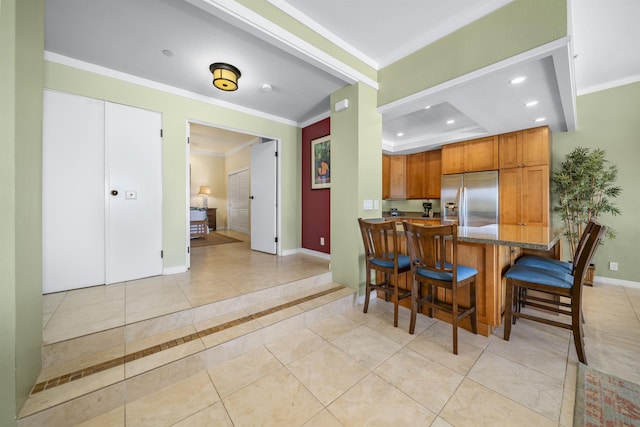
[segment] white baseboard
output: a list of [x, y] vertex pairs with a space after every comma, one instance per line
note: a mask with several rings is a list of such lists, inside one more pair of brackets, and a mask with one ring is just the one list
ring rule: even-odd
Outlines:
[[321, 252], [308, 249], [304, 248], [300, 248], [298, 253], [301, 253], [321, 258], [326, 260], [330, 260], [331, 258], [330, 254], [328, 254]]
[[594, 276], [594, 282], [610, 285], [622, 286], [631, 288], [640, 289], [640, 282], [631, 281], [618, 279], [599, 276]]
[[171, 267], [163, 269], [163, 275], [168, 275], [182, 273], [188, 271], [188, 269], [184, 266], [178, 266], [176, 267]]
[[301, 253], [302, 254], [318, 257], [323, 259], [330, 260], [330, 254], [329, 254], [304, 248], [297, 248], [299, 249], [295, 249], [287, 250], [282, 252], [281, 256], [287, 256]]

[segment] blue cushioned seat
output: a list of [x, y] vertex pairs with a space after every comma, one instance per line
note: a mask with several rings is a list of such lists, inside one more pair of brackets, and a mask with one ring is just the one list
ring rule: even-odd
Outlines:
[[516, 264], [509, 269], [505, 275], [506, 278], [511, 279], [528, 282], [535, 283], [562, 288], [569, 289], [573, 286], [574, 278], [572, 275], [552, 270], [544, 269], [523, 265]]
[[[384, 259], [373, 258], [370, 262], [378, 266], [386, 268], [394, 268], [394, 264], [392, 260]], [[410, 257], [406, 255], [398, 255], [398, 269], [404, 269], [410, 267]], [[387, 256], [392, 259], [394, 258], [394, 254], [388, 254]]]
[[[425, 277], [441, 281], [447, 281], [451, 282], [453, 278], [452, 272], [438, 271], [418, 268], [415, 274]], [[476, 269], [462, 265], [457, 265], [457, 279], [461, 281], [465, 280], [477, 274], [478, 273]], [[452, 265], [448, 263], [445, 263], [445, 268], [452, 269]]]
[[516, 264], [519, 265], [539, 268], [556, 271], [562, 273], [571, 274], [573, 270], [573, 264], [569, 262], [559, 260], [551, 258], [542, 257], [538, 256], [528, 255], [520, 258], [516, 261]]
[[[366, 286], [363, 312], [367, 314], [371, 292], [375, 290], [383, 294], [386, 301], [392, 301], [394, 306], [394, 327], [398, 326], [399, 302], [403, 299], [411, 298], [411, 290], [403, 283], [408, 282], [400, 279], [400, 274], [409, 273], [411, 266], [411, 258], [405, 254], [401, 254], [402, 247], [399, 241], [397, 229], [397, 222], [393, 220], [382, 221], [376, 220], [365, 220], [358, 217], [365, 252]], [[372, 271], [376, 273], [373, 281]]]
[[[417, 312], [425, 312], [431, 318], [436, 310], [451, 323], [453, 331], [452, 338], [453, 353], [458, 355], [458, 326], [463, 319], [468, 317], [472, 333], [477, 334], [478, 330], [478, 318], [476, 308], [476, 280], [478, 272], [475, 268], [458, 264], [458, 228], [457, 224], [438, 226], [423, 226], [403, 221], [410, 256], [412, 261], [411, 268], [413, 280], [411, 313], [409, 329], [410, 335], [415, 332]], [[466, 293], [460, 294], [468, 288], [468, 298]]]
[[[590, 262], [606, 231], [605, 227], [594, 221], [590, 221], [582, 234], [580, 243], [574, 253], [574, 262], [571, 266], [571, 270], [557, 271], [563, 264], [537, 260], [533, 257], [511, 266], [505, 274], [506, 284], [504, 324], [504, 340], [509, 341], [512, 325], [519, 318], [571, 330], [578, 359], [581, 363], [588, 364], [584, 347], [583, 326], [584, 320], [581, 306], [583, 285]], [[569, 321], [560, 317], [540, 315], [541, 312], [566, 315], [570, 317]], [[525, 264], [526, 262], [546, 266], [554, 265], [556, 269], [540, 268]]]

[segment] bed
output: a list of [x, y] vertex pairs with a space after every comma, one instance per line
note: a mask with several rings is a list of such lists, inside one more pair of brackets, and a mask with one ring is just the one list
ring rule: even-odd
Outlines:
[[207, 210], [204, 208], [195, 207], [191, 207], [190, 212], [190, 235], [191, 239], [200, 238], [207, 239], [208, 229], [207, 214]]

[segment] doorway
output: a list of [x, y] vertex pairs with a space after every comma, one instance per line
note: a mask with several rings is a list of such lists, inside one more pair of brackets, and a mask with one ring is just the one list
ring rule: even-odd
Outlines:
[[[217, 231], [232, 230], [247, 233], [247, 237], [253, 242], [255, 231], [270, 228], [276, 236], [280, 220], [279, 213], [275, 214], [275, 220], [272, 226], [267, 217], [263, 224], [259, 218], [251, 218], [251, 205], [248, 200], [252, 190], [252, 180], [259, 182], [279, 182], [278, 178], [254, 178], [255, 165], [250, 156], [255, 147], [270, 142], [278, 142], [275, 139], [248, 133], [239, 130], [222, 128], [210, 123], [189, 120], [187, 124], [187, 169], [189, 174], [187, 181], [188, 200], [186, 209], [189, 222], [192, 207], [200, 206], [205, 196], [198, 195], [198, 189], [204, 185], [208, 185], [212, 193], [206, 197], [208, 208], [216, 208]], [[278, 188], [273, 188], [272, 205], [277, 206]], [[186, 232], [187, 246], [190, 247], [191, 236], [188, 223]], [[189, 249], [187, 256], [187, 268], [190, 268], [191, 258]], [[277, 175], [279, 171], [277, 160], [272, 173]], [[269, 253], [279, 254], [279, 248]], [[258, 220], [258, 224], [254, 224], [253, 220]]]

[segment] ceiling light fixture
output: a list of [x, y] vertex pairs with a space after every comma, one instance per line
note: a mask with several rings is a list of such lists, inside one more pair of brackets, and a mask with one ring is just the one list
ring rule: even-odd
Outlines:
[[423, 108], [425, 109], [430, 109], [431, 107], [431, 105], [428, 105]]
[[455, 123], [455, 120], [451, 119], [449, 121], [448, 119], [446, 123], [448, 124], [452, 124]]
[[401, 137], [405, 135], [404, 134], [403, 132], [399, 132], [395, 135], [397, 135], [397, 137]]
[[238, 89], [237, 81], [241, 76], [240, 70], [232, 65], [224, 63], [212, 63], [209, 68], [213, 76], [213, 85], [219, 89], [226, 91], [234, 91]]
[[262, 84], [261, 88], [264, 92], [268, 92], [272, 90], [272, 86], [268, 83], [263, 83], [265, 84]]
[[546, 121], [546, 118], [544, 117], [539, 117], [541, 118], [537, 118], [533, 121], [537, 123], [539, 122], [543, 122]]
[[536, 100], [532, 101], [530, 101], [526, 103], [525, 104], [526, 107], [531, 107], [537, 105], [539, 102]]
[[523, 82], [528, 78], [525, 76], [520, 76], [515, 78], [511, 80], [510, 79], [510, 84], [518, 84]]

